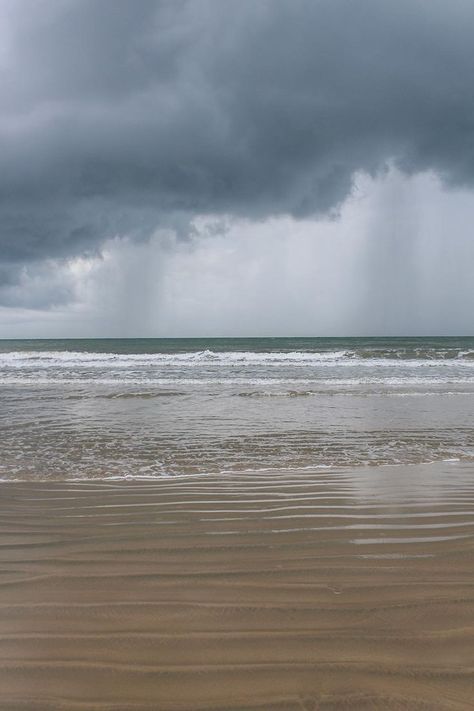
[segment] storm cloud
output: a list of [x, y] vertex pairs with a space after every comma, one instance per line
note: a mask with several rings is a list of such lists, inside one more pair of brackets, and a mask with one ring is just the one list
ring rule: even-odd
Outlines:
[[216, 0], [165, 1], [95, 0], [3, 0], [0, 66], [0, 250], [3, 265], [96, 252], [105, 239], [121, 234], [143, 239], [158, 226], [175, 226], [185, 234], [189, 220], [196, 214], [225, 214], [257, 219], [283, 214], [299, 217], [332, 213], [349, 194], [355, 171], [377, 174], [390, 162], [409, 174], [432, 169], [448, 183], [472, 184], [474, 176], [474, 45], [472, 41], [474, 6], [466, 0], [357, 0], [242, 0], [233, 3]]

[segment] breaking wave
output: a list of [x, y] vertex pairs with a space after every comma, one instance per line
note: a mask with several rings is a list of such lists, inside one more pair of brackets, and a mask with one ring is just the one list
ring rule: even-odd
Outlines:
[[0, 369], [11, 368], [19, 369], [26, 368], [97, 368], [112, 367], [117, 368], [150, 367], [179, 367], [186, 368], [201, 367], [206, 365], [225, 368], [234, 366], [245, 367], [264, 366], [323, 367], [345, 366], [352, 367], [412, 367], [461, 365], [465, 367], [474, 367], [474, 349], [369, 349], [322, 351], [268, 351], [264, 352], [242, 351], [221, 351], [207, 350], [179, 353], [110, 353], [67, 351], [18, 351], [0, 352]]

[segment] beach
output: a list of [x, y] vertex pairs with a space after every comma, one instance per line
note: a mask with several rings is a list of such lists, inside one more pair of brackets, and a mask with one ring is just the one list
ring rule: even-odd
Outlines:
[[2, 709], [28, 711], [100, 709], [119, 711], [257, 710], [370, 709], [471, 709], [474, 685], [474, 482], [469, 462], [278, 473], [269, 480], [268, 473], [202, 475], [144, 480], [3, 482], [1, 492], [0, 681]]
[[473, 709], [474, 690], [474, 338], [261, 338], [253, 339], [91, 339], [0, 342], [0, 709], [7, 711], [300, 711], [352, 709]]

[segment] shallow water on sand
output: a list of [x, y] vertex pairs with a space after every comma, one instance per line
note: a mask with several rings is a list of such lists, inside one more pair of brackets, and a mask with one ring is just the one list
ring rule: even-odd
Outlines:
[[302, 471], [319, 467], [418, 463], [447, 460], [474, 461], [474, 338], [322, 339], [231, 339], [19, 341], [0, 341], [0, 478], [32, 480], [119, 477], [156, 477], [186, 474], [214, 474], [243, 471]]
[[474, 680], [474, 480], [472, 463], [279, 472], [269, 479], [267, 472], [185, 476], [144, 481], [15, 482], [2, 484], [0, 502], [0, 629], [0, 707], [13, 711], [78, 711], [83, 708], [122, 711], [301, 711], [349, 709], [457, 711], [472, 709]]

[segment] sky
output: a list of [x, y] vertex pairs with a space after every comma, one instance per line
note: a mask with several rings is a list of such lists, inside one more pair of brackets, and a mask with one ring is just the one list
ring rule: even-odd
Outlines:
[[467, 0], [139, 0], [0, 0], [0, 337], [49, 337], [474, 334], [474, 91], [473, 2]]

